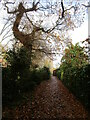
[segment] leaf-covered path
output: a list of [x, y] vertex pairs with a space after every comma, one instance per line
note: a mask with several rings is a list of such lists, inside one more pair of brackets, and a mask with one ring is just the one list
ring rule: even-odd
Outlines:
[[73, 118], [77, 119], [82, 118], [80, 119], [86, 118], [87, 114], [85, 110], [79, 101], [77, 101], [75, 97], [69, 92], [67, 88], [65, 88], [61, 81], [56, 78], [57, 77], [52, 76], [51, 78], [52, 79], [46, 82], [44, 82], [36, 89], [35, 96], [35, 101], [33, 103], [33, 117], [36, 118], [42, 118], [40, 119], [47, 118], [56, 118], [58, 119], [71, 118], [69, 119]]
[[[66, 87], [65, 88], [61, 81], [56, 78], [57, 77], [52, 76], [50, 80], [42, 82], [39, 86], [35, 89], [34, 98], [32, 102], [29, 100], [28, 102], [21, 106], [17, 106], [15, 110], [4, 110], [7, 111], [9, 113], [7, 118], [9, 118], [6, 120], [12, 120], [13, 117], [13, 120], [32, 120], [32, 118], [36, 120], [46, 120], [51, 119], [51, 120], [55, 119], [58, 120], [58, 119], [62, 120], [71, 119], [69, 120], [76, 119], [74, 120], [82, 119], [80, 120], [84, 119], [87, 120], [87, 113], [86, 111], [80, 102], [76, 100], [76, 98], [70, 93]], [[4, 117], [4, 114], [3, 115]]]

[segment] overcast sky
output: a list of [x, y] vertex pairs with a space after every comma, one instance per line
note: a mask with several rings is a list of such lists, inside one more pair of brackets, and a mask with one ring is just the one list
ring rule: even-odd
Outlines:
[[88, 20], [84, 20], [86, 21], [81, 25], [82, 26], [78, 28], [74, 28], [76, 29], [70, 33], [71, 35], [73, 45], [74, 44], [81, 41], [86, 40], [84, 39], [88, 38]]

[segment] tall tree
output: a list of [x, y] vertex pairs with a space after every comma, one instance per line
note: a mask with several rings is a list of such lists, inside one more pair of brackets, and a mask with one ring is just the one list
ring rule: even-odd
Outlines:
[[78, 67], [78, 68], [82, 67], [82, 66], [87, 64], [88, 63], [87, 59], [88, 59], [86, 54], [85, 53], [84, 48], [82, 47], [77, 43], [75, 46], [72, 44], [69, 45], [68, 48], [65, 49], [65, 54], [62, 58], [61, 63], [62, 61], [62, 65], [60, 66], [66, 67], [64, 66], [69, 67]]
[[[8, 14], [7, 16], [9, 17], [8, 20], [12, 22], [9, 22], [10, 26], [11, 24], [13, 34], [15, 38], [21, 42], [30, 52], [31, 55], [32, 53], [32, 51], [37, 51], [42, 52], [49, 55], [53, 53], [53, 54], [56, 53], [56, 49], [55, 49], [58, 44], [56, 41], [54, 41], [56, 45], [52, 53], [52, 46], [51, 46], [47, 47], [50, 49], [47, 49], [46, 45], [48, 46], [48, 42], [49, 44], [51, 41], [51, 45], [52, 43], [52, 39], [56, 40], [56, 34], [56, 33], [60, 33], [59, 34], [64, 31], [66, 31], [73, 28], [83, 21], [84, 20], [79, 17], [83, 17], [84, 9], [85, 11], [85, 6], [80, 6], [82, 3], [82, 1], [65, 1], [61, 0], [60, 2], [56, 0], [50, 1], [52, 0], [46, 1], [48, 0], [33, 0], [27, 1], [29, 0], [21, 1], [14, 1], [16, 0], [9, 1], [5, 0], [4, 5], [6, 9]], [[60, 37], [57, 37], [57, 38], [61, 43], [61, 41]], [[44, 43], [44, 46], [41, 45]], [[79, 11], [81, 10], [82, 12]], [[39, 47], [37, 46], [39, 45]], [[79, 23], [78, 22], [79, 20]], [[38, 42], [38, 45], [37, 44]]]

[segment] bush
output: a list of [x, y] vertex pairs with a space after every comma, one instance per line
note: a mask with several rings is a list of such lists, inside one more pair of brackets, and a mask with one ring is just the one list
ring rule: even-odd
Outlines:
[[50, 72], [49, 68], [45, 67], [41, 68], [37, 69], [39, 70], [33, 69], [35, 70], [31, 71], [30, 75], [32, 80], [35, 81], [36, 84], [38, 84], [44, 80], [48, 80], [50, 77]]
[[[61, 65], [57, 72], [57, 75], [60, 80], [60, 77], [66, 87], [68, 87], [69, 90], [77, 96], [86, 107], [90, 109], [90, 82], [90, 65], [87, 60], [88, 60], [88, 57], [86, 53], [85, 55], [84, 48], [82, 48], [78, 43], [75, 45], [71, 44], [71, 46], [70, 44], [66, 50], [65, 48], [65, 53], [61, 60]], [[61, 70], [61, 74], [60, 73]], [[61, 77], [59, 76], [61, 75]]]
[[62, 81], [67, 88], [78, 98], [80, 99], [82, 103], [86, 106], [87, 109], [90, 109], [90, 101], [89, 103], [90, 99], [90, 64], [86, 65], [85, 65], [80, 68], [74, 67], [70, 67], [64, 70], [63, 73], [63, 79], [60, 78], [60, 70], [57, 71], [57, 77], [62, 80]]
[[60, 80], [61, 78], [61, 73], [60, 69], [57, 69], [56, 71], [56, 75]]
[[44, 80], [48, 80], [50, 77], [50, 73], [49, 68], [45, 67], [37, 69], [35, 69], [31, 71], [30, 69], [30, 65], [31, 63], [28, 56], [28, 51], [23, 47], [22, 47], [16, 51], [11, 50], [7, 52], [8, 58], [7, 56], [7, 60], [9, 64], [6, 68], [3, 68], [3, 72], [2, 76], [3, 80], [3, 88], [2, 92], [3, 96], [3, 105], [6, 105], [10, 103], [15, 100], [25, 92], [29, 92], [33, 90], [35, 86], [39, 84]]
[[11, 73], [10, 68], [3, 68], [2, 71], [3, 75], [2, 73], [2, 79], [3, 77], [2, 82], [2, 93], [3, 105], [11, 103], [18, 95], [18, 86], [14, 78], [13, 80], [11, 77]]
[[35, 69], [31, 71], [25, 73], [28, 73], [24, 75], [26, 76], [23, 76], [23, 80], [21, 79], [19, 83], [20, 86], [19, 87], [20, 90], [25, 92], [33, 90], [35, 86], [41, 83], [42, 81], [47, 80], [50, 78], [50, 73], [49, 68], [45, 67], [41, 68], [37, 69], [39, 70]]

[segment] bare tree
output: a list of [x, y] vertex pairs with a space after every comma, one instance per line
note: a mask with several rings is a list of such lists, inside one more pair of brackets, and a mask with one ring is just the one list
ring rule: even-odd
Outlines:
[[[55, 30], [56, 31], [60, 33], [63, 31], [67, 30], [72, 29], [76, 26], [76, 23], [80, 20], [79, 22], [80, 24], [83, 20], [79, 19], [80, 14], [83, 14], [81, 13], [80, 12], [78, 16], [78, 11], [80, 7], [80, 5], [78, 5], [83, 3], [81, 2], [82, 3], [75, 1], [77, 2], [73, 1], [66, 3], [66, 1], [62, 0], [59, 2], [58, 0], [54, 1], [48, 0], [38, 0], [22, 1], [16, 2], [12, 0], [11, 2], [9, 1], [7, 2], [6, 0], [4, 3], [5, 8], [7, 9], [7, 13], [10, 15], [7, 20], [11, 20], [10, 25], [12, 26], [12, 30], [14, 37], [18, 40], [29, 50], [30, 54], [34, 54], [36, 53], [32, 51], [42, 52], [48, 55], [57, 53], [57, 48], [56, 46], [59, 45], [60, 45], [62, 40], [60, 38], [59, 42], [56, 42], [57, 38], [55, 34]], [[52, 47], [52, 40], [54, 40], [56, 47]], [[50, 37], [51, 39], [51, 40], [49, 39]], [[82, 6], [85, 8], [83, 5]], [[51, 44], [48, 43], [50, 43], [51, 41]], [[53, 48], [55, 49], [52, 49]]]

